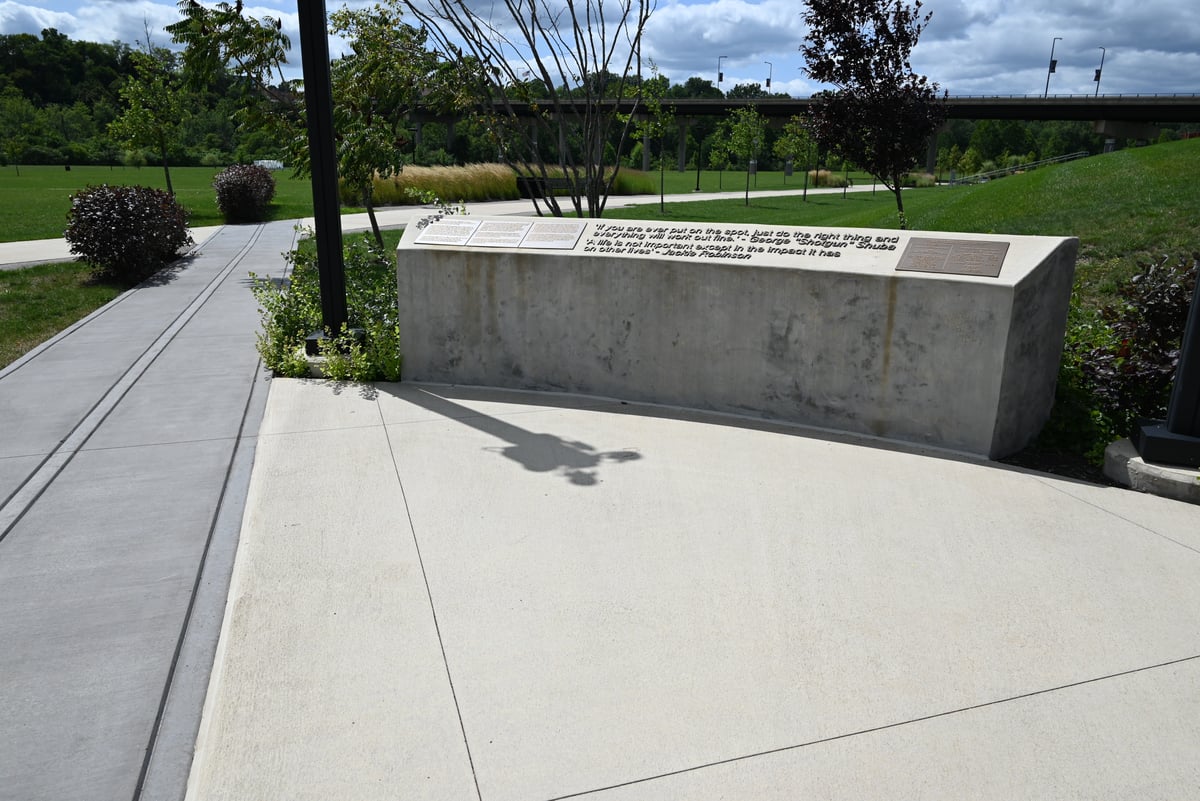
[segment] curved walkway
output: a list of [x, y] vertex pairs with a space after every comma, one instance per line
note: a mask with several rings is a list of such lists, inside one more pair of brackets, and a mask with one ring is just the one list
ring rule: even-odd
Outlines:
[[295, 230], [282, 222], [217, 229], [179, 268], [135, 289], [0, 372], [0, 799], [27, 801], [162, 799], [189, 799], [625, 799], [948, 797], [974, 798], [1191, 797], [1200, 780], [1200, 507], [875, 441], [607, 400], [401, 384], [361, 388], [266, 378], [253, 349], [258, 316], [245, 273], [281, 277]]

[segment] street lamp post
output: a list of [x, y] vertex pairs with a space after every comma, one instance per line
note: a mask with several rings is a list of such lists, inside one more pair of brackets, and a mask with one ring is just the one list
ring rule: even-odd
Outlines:
[[[311, 156], [311, 176], [323, 326], [331, 337], [338, 337], [347, 321], [347, 312], [335, 141], [334, 137], [326, 12], [324, 0], [298, 0], [299, 22], [309, 148]], [[307, 338], [306, 348], [312, 356], [316, 354], [321, 332]]]
[[1102, 50], [1102, 56], [1099, 68], [1095, 70], [1094, 80], [1096, 84], [1095, 95], [1093, 96], [1098, 96], [1100, 81], [1106, 53], [1106, 49], [1102, 46], [1098, 48]]
[[722, 61], [728, 57], [723, 55], [719, 56], [718, 63], [718, 74], [717, 87], [719, 91], [723, 80]]
[[773, 73], [773, 66], [772, 62], [766, 61], [764, 63], [769, 66], [769, 72], [768, 77], [766, 81], [765, 88], [770, 91], [772, 79]]
[[1052, 41], [1052, 46], [1048, 70], [1045, 89], [1044, 93], [1044, 97], [1048, 97], [1048, 91], [1051, 74], [1056, 71], [1056, 61], [1054, 58], [1054, 54], [1055, 44], [1063, 38], [1061, 37], [1054, 37]]

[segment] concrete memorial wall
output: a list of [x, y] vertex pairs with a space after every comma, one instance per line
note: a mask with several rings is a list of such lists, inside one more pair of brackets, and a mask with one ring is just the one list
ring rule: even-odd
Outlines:
[[398, 281], [404, 375], [407, 380], [574, 392], [785, 420], [830, 429], [884, 437], [998, 458], [1023, 448], [1041, 429], [1052, 403], [1078, 244], [1077, 239], [755, 225], [461, 216], [409, 225], [398, 248]]

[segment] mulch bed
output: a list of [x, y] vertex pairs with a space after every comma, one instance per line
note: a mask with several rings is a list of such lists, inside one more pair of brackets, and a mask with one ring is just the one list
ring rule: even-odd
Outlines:
[[1022, 451], [1000, 460], [1002, 463], [1072, 479], [1108, 486], [1119, 486], [1103, 473], [1102, 467], [1095, 465], [1078, 454], [1056, 452], [1041, 450], [1031, 446]]

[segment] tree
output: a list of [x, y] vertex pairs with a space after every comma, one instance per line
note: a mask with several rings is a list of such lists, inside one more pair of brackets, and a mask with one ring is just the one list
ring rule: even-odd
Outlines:
[[953, 177], [955, 173], [961, 169], [963, 154], [961, 150], [957, 144], [953, 144], [946, 150], [939, 150], [937, 166], [939, 171], [948, 173]]
[[[334, 123], [339, 175], [346, 184], [355, 188], [363, 199], [377, 243], [382, 247], [384, 242], [374, 213], [373, 194], [375, 177], [385, 179], [402, 170], [407, 158], [408, 137], [407, 128], [411, 114], [419, 109], [440, 113], [450, 112], [467, 105], [461, 71], [441, 59], [439, 53], [426, 49], [427, 31], [402, 23], [399, 0], [386, 0], [372, 8], [352, 11], [345, 7], [329, 16], [330, 32], [349, 41], [351, 53], [333, 62], [331, 73], [334, 99]], [[297, 137], [291, 154], [299, 172], [309, 165], [307, 142]]]
[[791, 117], [785, 125], [782, 133], [776, 140], [774, 147], [774, 153], [778, 158], [792, 162], [803, 161], [805, 175], [804, 194], [805, 201], [807, 196], [809, 163], [814, 148], [814, 144], [811, 134], [808, 120], [804, 117], [796, 115]]
[[[571, 0], [565, 4], [552, 0], [511, 0], [475, 7], [461, 0], [404, 0], [409, 11], [421, 21], [439, 47], [459, 62], [470, 60], [480, 67], [471, 71], [475, 94], [488, 112], [497, 104], [513, 124], [500, 157], [522, 172], [532, 172], [544, 182], [552, 176], [539, 141], [577, 142], [574, 147], [558, 147], [558, 166], [577, 215], [600, 217], [620, 167], [618, 154], [624, 151], [641, 98], [642, 36], [656, 0]], [[549, 213], [560, 217], [563, 212], [552, 192], [543, 199]], [[631, 107], [618, 117], [617, 100], [627, 101]], [[519, 120], [517, 111], [527, 108], [533, 115]], [[529, 91], [530, 81], [542, 84], [535, 93]]]
[[211, 9], [193, 0], [178, 0], [177, 4], [183, 19], [166, 27], [175, 43], [183, 45], [182, 64], [189, 86], [196, 90], [206, 89], [227, 79], [228, 72], [237, 77], [242, 96], [238, 113], [243, 130], [256, 128], [279, 138], [287, 138], [297, 125], [301, 101], [292, 84], [282, 73], [291, 40], [283, 33], [281, 19], [265, 16], [260, 19], [244, 13], [242, 0], [233, 3], [219, 2]]
[[169, 149], [178, 139], [183, 129], [185, 117], [180, 81], [171, 69], [172, 55], [163, 49], [154, 49], [149, 52], [132, 54], [135, 72], [121, 88], [120, 95], [126, 107], [119, 117], [109, 125], [111, 135], [134, 148], [149, 148], [160, 154], [168, 193], [174, 195], [169, 169]]
[[37, 119], [37, 110], [30, 101], [14, 89], [10, 88], [0, 93], [0, 146], [6, 162], [14, 165], [19, 176], [19, 165], [28, 142], [28, 137], [32, 131]]
[[1005, 121], [985, 119], [977, 122], [969, 141], [969, 146], [975, 147], [984, 160], [996, 160], [1011, 154], [1023, 154], [1036, 149], [1036, 144], [1025, 123], [1014, 120]]
[[759, 99], [769, 97], [771, 94], [765, 91], [760, 83], [755, 82], [751, 83], [746, 83], [736, 84], [725, 96], [730, 99]]
[[705, 98], [712, 99], [724, 97], [724, 93], [709, 80], [696, 76], [691, 76], [682, 84], [676, 84], [668, 88], [667, 98]]
[[901, 176], [917, 164], [917, 155], [945, 117], [944, 103], [937, 98], [938, 85], [911, 70], [910, 55], [931, 15], [920, 16], [921, 0], [910, 6], [903, 0], [808, 0], [804, 16], [809, 32], [800, 49], [806, 60], [806, 72], [814, 80], [837, 87], [814, 94], [809, 111], [816, 139], [823, 145], [871, 173], [895, 195], [901, 228], [906, 227], [901, 189]]
[[663, 148], [663, 141], [667, 132], [675, 127], [675, 112], [673, 106], [664, 107], [663, 100], [669, 87], [669, 79], [659, 75], [657, 67], [651, 62], [651, 71], [652, 77], [643, 83], [644, 111], [634, 122], [634, 135], [645, 143], [655, 140], [659, 141], [659, 155], [658, 164], [660, 176], [660, 212], [665, 210], [665, 154]]
[[749, 204], [749, 196], [751, 163], [755, 162], [765, 140], [766, 126], [766, 118], [752, 106], [733, 108], [731, 118], [727, 120], [728, 148], [731, 153], [746, 156], [746, 170], [745, 205]]

